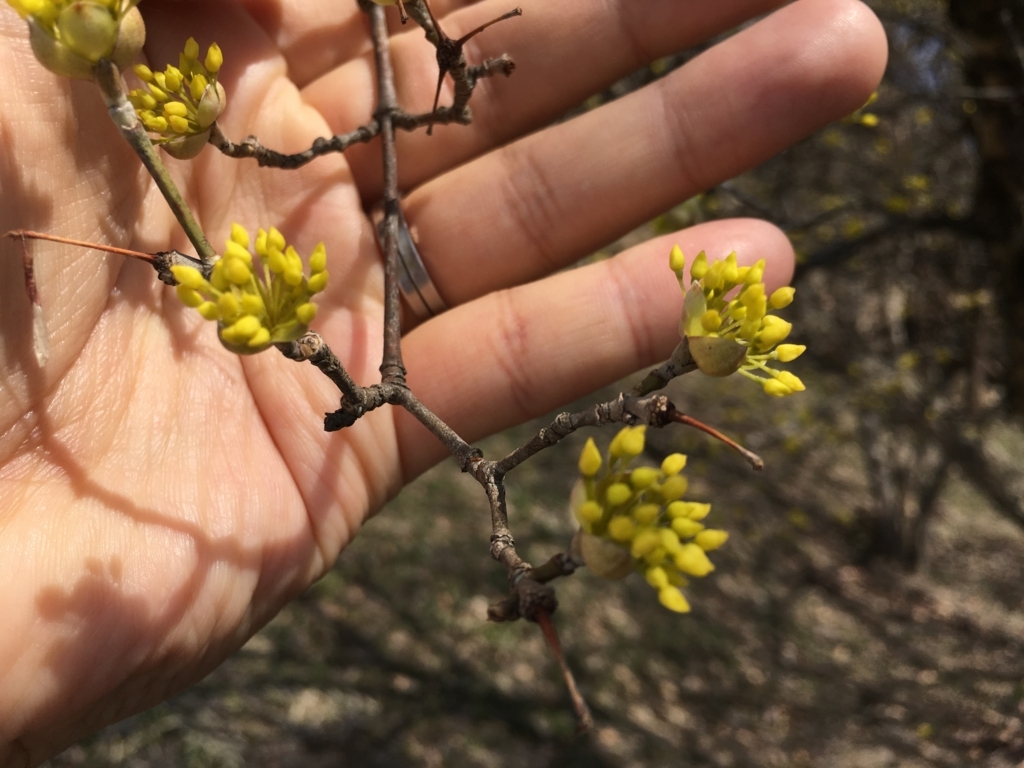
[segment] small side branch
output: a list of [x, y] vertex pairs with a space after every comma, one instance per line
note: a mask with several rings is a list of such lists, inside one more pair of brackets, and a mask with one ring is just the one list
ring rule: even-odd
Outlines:
[[[199, 269], [207, 279], [210, 275], [211, 266], [203, 264], [200, 260], [175, 250], [160, 252], [154, 254], [69, 238], [28, 230], [16, 229], [5, 233], [5, 237], [24, 241], [28, 239], [38, 239], [116, 254], [148, 263], [156, 270], [158, 279], [171, 287], [179, 283], [170, 269], [174, 266], [189, 266]], [[25, 258], [29, 258], [27, 248]], [[26, 270], [31, 265], [27, 261]]]
[[499, 471], [503, 474], [518, 466], [537, 453], [558, 443], [565, 437], [583, 427], [594, 427], [614, 423], [633, 425], [643, 424], [660, 428], [674, 420], [674, 415], [678, 413], [672, 403], [664, 395], [656, 395], [645, 398], [620, 393], [614, 400], [598, 404], [581, 412], [559, 414], [549, 426], [543, 429], [531, 440], [496, 463]]
[[256, 137], [251, 135], [237, 143], [231, 142], [224, 134], [217, 123], [212, 126], [209, 143], [227, 156], [235, 158], [255, 158], [260, 167], [271, 167], [289, 170], [301, 167], [320, 156], [332, 153], [340, 153], [356, 143], [367, 143], [380, 133], [380, 124], [375, 120], [349, 133], [336, 135], [330, 138], [317, 138], [309, 149], [295, 154], [283, 154], [263, 146]]
[[311, 330], [295, 341], [277, 345], [282, 354], [293, 360], [310, 362], [335, 383], [345, 400], [355, 404], [362, 404], [365, 399], [364, 389], [358, 386], [342, 365], [340, 361], [320, 335]]
[[740, 454], [751, 466], [756, 472], [764, 469], [764, 462], [757, 454], [747, 449], [717, 430], [692, 417], [682, 413], [674, 414], [673, 420], [685, 425], [693, 427], [722, 442]]

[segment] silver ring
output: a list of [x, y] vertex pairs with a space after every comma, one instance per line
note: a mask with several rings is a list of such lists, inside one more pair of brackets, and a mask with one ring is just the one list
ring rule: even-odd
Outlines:
[[[398, 235], [399, 289], [418, 320], [425, 320], [439, 314], [448, 308], [433, 283], [417, 250], [414, 238], [399, 204], [398, 209]], [[380, 251], [384, 254], [384, 210], [382, 205], [377, 205], [371, 213]]]

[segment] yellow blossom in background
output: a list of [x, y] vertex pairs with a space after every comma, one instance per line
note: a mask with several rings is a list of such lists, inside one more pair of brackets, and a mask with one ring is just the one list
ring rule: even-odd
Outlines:
[[735, 252], [709, 263], [705, 252], [700, 252], [691, 266], [689, 288], [685, 287], [685, 257], [676, 245], [670, 253], [669, 266], [676, 275], [684, 295], [683, 311], [679, 329], [681, 336], [687, 339], [689, 350], [699, 370], [710, 376], [723, 377], [737, 372], [759, 384], [768, 395], [783, 397], [804, 390], [804, 385], [796, 375], [768, 366], [769, 361], [791, 362], [807, 349], [802, 345], [782, 344], [792, 331], [792, 325], [771, 312], [786, 308], [794, 299], [795, 289], [787, 286], [768, 294], [763, 281], [765, 262], [760, 260], [752, 266], [738, 266]]
[[102, 59], [109, 59], [119, 67], [125, 67], [135, 58], [145, 42], [145, 26], [136, 7], [138, 0], [7, 0], [8, 4], [28, 23], [30, 43], [37, 59], [49, 70], [59, 75], [81, 79], [92, 79], [95, 65]]
[[318, 309], [312, 296], [324, 290], [327, 282], [326, 255], [323, 243], [318, 244], [308, 259], [310, 275], [305, 276], [301, 257], [276, 228], [258, 231], [254, 244], [259, 263], [254, 261], [248, 231], [235, 223], [223, 255], [214, 265], [208, 281], [196, 267], [174, 266], [171, 271], [178, 282], [177, 293], [183, 303], [196, 309], [204, 318], [218, 323], [218, 335], [225, 347], [239, 354], [251, 354], [264, 350], [272, 344], [294, 340], [306, 332]]
[[156, 134], [154, 141], [177, 159], [189, 159], [199, 154], [208, 141], [213, 124], [226, 107], [226, 92], [216, 79], [223, 62], [223, 54], [216, 42], [210, 46], [203, 61], [199, 62], [199, 45], [190, 37], [179, 57], [179, 66], [168, 65], [163, 72], [154, 72], [144, 65], [135, 66], [134, 72], [145, 84], [145, 88], [131, 90], [129, 98], [140, 120], [150, 133]]
[[687, 462], [684, 454], [670, 454], [658, 468], [642, 466], [631, 469], [629, 465], [644, 450], [645, 426], [623, 428], [611, 441], [606, 460], [602, 459], [594, 441], [589, 438], [579, 460], [580, 476], [571, 495], [570, 506], [580, 528], [573, 546], [587, 566], [596, 574], [606, 578], [621, 578], [633, 571], [639, 572], [656, 591], [661, 605], [676, 612], [689, 612], [690, 606], [680, 588], [686, 586], [688, 577], [703, 577], [715, 569], [706, 553], [723, 546], [728, 537], [728, 532], [708, 528], [701, 522], [710, 514], [711, 505], [681, 500], [687, 489], [687, 480], [681, 473]]

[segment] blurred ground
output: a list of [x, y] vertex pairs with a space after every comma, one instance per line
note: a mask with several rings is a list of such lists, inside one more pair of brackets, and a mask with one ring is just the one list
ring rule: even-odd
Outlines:
[[[824, 766], [828, 768], [1008, 767], [1024, 765], [1024, 579], [1024, 528], [1013, 520], [1024, 431], [1001, 410], [1000, 338], [985, 245], [965, 222], [972, 207], [978, 155], [967, 122], [979, 106], [960, 74], [965, 42], [948, 26], [942, 2], [877, 2], [886, 23], [894, 56], [871, 115], [831, 127], [756, 171], [686, 203], [596, 257], [606, 257], [647, 235], [722, 215], [763, 215], [787, 229], [801, 256], [794, 338], [812, 349], [791, 367], [808, 383], [808, 393], [772, 401], [746, 382], [685, 377], [668, 389], [676, 404], [762, 453], [768, 466], [762, 475], [698, 433], [682, 430], [649, 435], [651, 461], [675, 449], [689, 453], [690, 498], [714, 502], [713, 523], [733, 533], [714, 558], [718, 571], [687, 589], [693, 614], [670, 615], [639, 576], [608, 584], [583, 571], [558, 586], [562, 642], [598, 723], [592, 735], [574, 739], [573, 712], [536, 626], [487, 624], [486, 606], [504, 593], [503, 574], [488, 558], [489, 515], [479, 487], [446, 464], [417, 481], [365, 528], [334, 569], [205, 681], [168, 703], [113, 727], [48, 762], [50, 768], [70, 766], [476, 766], [487, 767]], [[579, 434], [508, 478], [510, 517], [521, 552], [535, 564], [566, 547], [574, 529], [565, 508], [583, 438]], [[589, 102], [592, 107], [656, 76], [687, 58], [682, 55], [659, 63]], [[494, 437], [482, 446], [490, 457], [525, 441], [544, 421]], [[1002, 467], [999, 488], [958, 464]], [[943, 440], [955, 430], [975, 452], [969, 464]], [[904, 537], [894, 550], [879, 532], [889, 523]]]
[[[486, 556], [488, 525], [477, 487], [448, 465], [435, 469], [407, 490], [362, 532], [331, 574], [285, 611], [206, 681], [170, 702], [116, 726], [48, 763], [55, 766], [824, 766], [851, 768], [984, 765], [1017, 766], [1024, 758], [1024, 657], [1021, 653], [1024, 534], [991, 511], [963, 482], [953, 481], [942, 496], [941, 513], [929, 531], [924, 568], [912, 577], [882, 562], [860, 568], [853, 516], [865, 484], [856, 461], [813, 447], [779, 469], [770, 461], [763, 479], [696, 434], [677, 435], [690, 452], [691, 497], [715, 499], [713, 515], [734, 537], [716, 556], [718, 572], [687, 590], [695, 611], [686, 617], [667, 613], [639, 576], [609, 584], [583, 571], [559, 586], [561, 637], [599, 725], [591, 737], [574, 739], [572, 714], [555, 668], [534, 625], [488, 625], [485, 606], [502, 593], [502, 577]], [[526, 467], [510, 484], [510, 511], [526, 554], [536, 563], [565, 545], [572, 532], [565, 506], [577, 445]], [[772, 425], [799, 417], [799, 406], [789, 400], [759, 411], [747, 441], [769, 456], [790, 440]], [[488, 441], [487, 452], [509, 449], [530, 433], [525, 428]], [[723, 415], [753, 394], [735, 386], [735, 396], [712, 408]], [[994, 448], [1022, 451], [1020, 433], [1005, 431]], [[677, 400], [699, 402], [711, 391], [698, 387]]]

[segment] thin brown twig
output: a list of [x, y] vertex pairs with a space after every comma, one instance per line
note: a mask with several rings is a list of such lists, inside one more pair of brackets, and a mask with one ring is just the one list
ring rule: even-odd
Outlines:
[[45, 240], [90, 249], [99, 250], [145, 261], [153, 265], [157, 257], [153, 254], [118, 247], [73, 239], [51, 234], [21, 229], [16, 229], [6, 232], [3, 237], [13, 238]]
[[398, 108], [387, 26], [383, 7], [371, 3], [367, 10], [370, 19], [377, 78], [378, 104], [375, 116], [380, 128], [383, 170], [383, 189], [382, 198], [384, 211], [383, 244], [385, 264], [384, 319], [384, 347], [380, 370], [383, 382], [404, 383], [406, 371], [402, 360], [401, 343], [399, 270], [398, 256], [399, 196], [397, 174], [397, 156], [393, 117]]
[[175, 250], [153, 253], [141, 252], [109, 245], [73, 239], [55, 235], [28, 230], [16, 229], [5, 233], [5, 237], [25, 239], [36, 239], [55, 242], [79, 247], [107, 252], [146, 262], [156, 270], [158, 278], [166, 284], [173, 286], [178, 284], [170, 268], [176, 265], [198, 268], [208, 279], [213, 264], [205, 264], [200, 260]]
[[354, 144], [369, 142], [379, 134], [380, 128], [376, 118], [366, 125], [360, 127], [349, 133], [336, 135], [329, 138], [320, 137], [315, 139], [311, 147], [301, 152], [292, 154], [284, 154], [263, 146], [256, 137], [251, 135], [237, 143], [231, 142], [225, 135], [217, 123], [213, 124], [208, 142], [226, 155], [233, 158], [255, 158], [260, 167], [271, 167], [289, 170], [302, 167], [316, 158], [331, 153], [341, 153]]
[[554, 626], [551, 615], [541, 610], [536, 617], [536, 621], [540, 626], [547, 642], [558, 664], [571, 699], [573, 707], [577, 717], [577, 734], [582, 734], [591, 730], [594, 725], [593, 717], [585, 700], [578, 689], [572, 672], [564, 657], [557, 632]]
[[[435, 114], [438, 109], [440, 94], [446, 74], [451, 73], [456, 86], [456, 102], [459, 101], [460, 91], [464, 92], [465, 101], [458, 113], [466, 111], [465, 107], [476, 81], [471, 82], [467, 71], [468, 65], [463, 52], [464, 44], [472, 38], [498, 22], [522, 15], [522, 9], [518, 7], [480, 26], [455, 40], [447, 36], [434, 15], [428, 0], [420, 0], [428, 14], [435, 34], [431, 40], [436, 46], [436, 56], [439, 72], [431, 114]], [[432, 135], [433, 122], [429, 122], [426, 134]], [[467, 114], [464, 119], [470, 119]]]
[[754, 470], [759, 471], [763, 470], [764, 462], [757, 454], [744, 447], [715, 429], [685, 414], [676, 412], [671, 418], [675, 421], [700, 430], [724, 443], [738, 452], [745, 458]]

